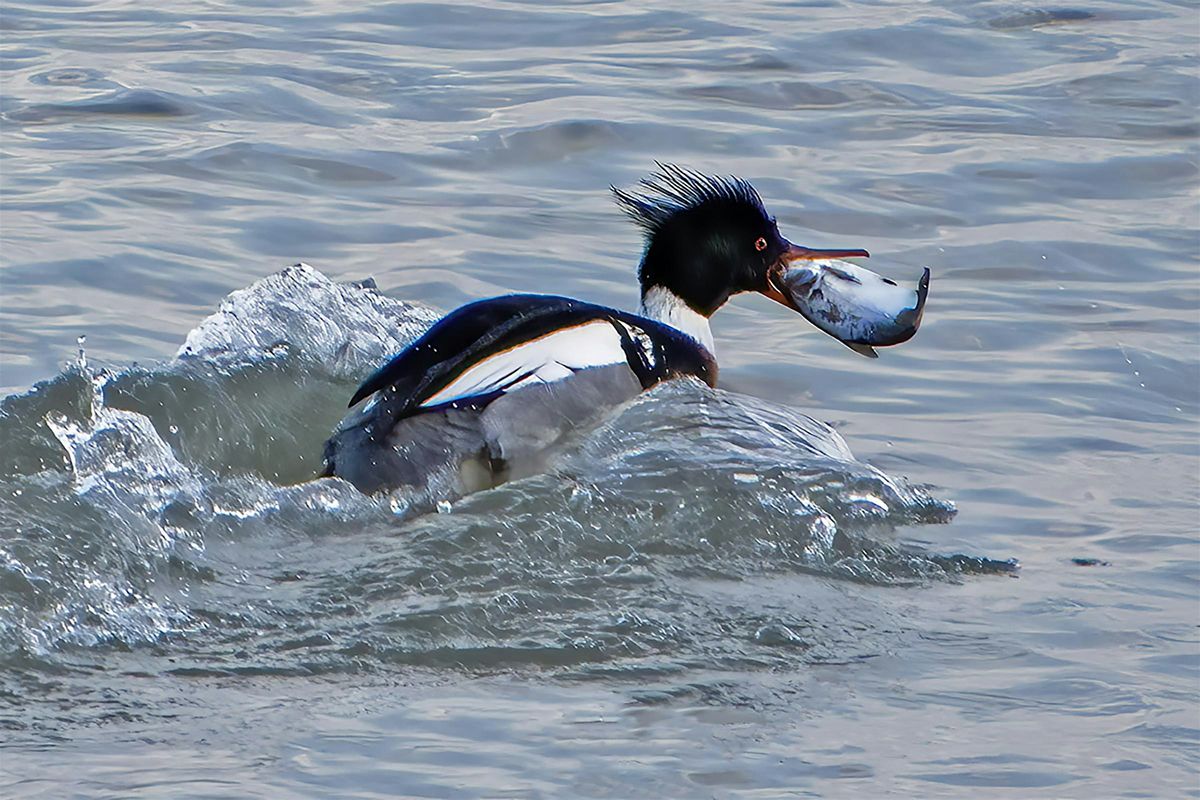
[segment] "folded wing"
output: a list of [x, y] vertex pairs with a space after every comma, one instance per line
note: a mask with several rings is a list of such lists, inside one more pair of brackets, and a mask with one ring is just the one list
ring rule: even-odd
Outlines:
[[[512, 295], [465, 305], [437, 323], [419, 339], [366, 380], [351, 399], [351, 406], [374, 394], [370, 407], [382, 404], [394, 420], [447, 404], [485, 403], [504, 393], [526, 386], [557, 381], [589, 368], [626, 363], [646, 387], [656, 381], [653, 348], [643, 326], [661, 327], [614, 310], [561, 297], [540, 295]], [[675, 333], [659, 333], [659, 338], [675, 339]]]
[[487, 398], [538, 383], [546, 384], [565, 379], [582, 370], [626, 362], [627, 356], [618, 330], [610, 320], [594, 319], [521, 342], [483, 357], [418, 405], [422, 408], [431, 408], [439, 405]]

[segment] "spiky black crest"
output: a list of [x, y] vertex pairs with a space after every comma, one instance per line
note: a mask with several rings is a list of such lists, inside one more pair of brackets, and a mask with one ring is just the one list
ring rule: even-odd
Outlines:
[[735, 205], [748, 205], [754, 207], [765, 218], [767, 214], [758, 193], [750, 183], [738, 177], [709, 176], [671, 164], [656, 163], [660, 171], [640, 181], [641, 191], [628, 191], [610, 187], [619, 206], [651, 237], [661, 229], [666, 222], [680, 213], [699, 209], [706, 206]]
[[658, 163], [658, 171], [642, 181], [634, 192], [612, 188], [618, 204], [645, 231], [645, 249], [638, 271], [643, 298], [656, 287], [665, 288], [703, 316], [712, 315], [732, 294], [765, 288], [768, 269], [778, 260], [786, 245], [756, 190], [747, 181], [732, 177], [712, 177], [673, 165]]

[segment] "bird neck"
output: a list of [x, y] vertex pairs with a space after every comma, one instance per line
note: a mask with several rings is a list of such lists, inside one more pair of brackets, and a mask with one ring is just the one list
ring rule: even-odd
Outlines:
[[665, 324], [682, 332], [701, 344], [711, 354], [715, 355], [715, 348], [708, 317], [696, 311], [674, 292], [662, 286], [653, 286], [643, 291], [640, 310], [641, 315]]

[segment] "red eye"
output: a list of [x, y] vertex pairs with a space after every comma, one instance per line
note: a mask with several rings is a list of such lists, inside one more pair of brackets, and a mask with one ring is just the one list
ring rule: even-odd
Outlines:
[[766, 249], [768, 245], [767, 240], [763, 237], [759, 237], [754, 244], [756, 251], [760, 252]]

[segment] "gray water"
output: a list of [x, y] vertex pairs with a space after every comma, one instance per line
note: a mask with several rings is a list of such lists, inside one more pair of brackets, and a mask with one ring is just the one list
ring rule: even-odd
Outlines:
[[[1200, 795], [1200, 283], [1197, 274], [1200, 13], [1189, 3], [701, 4], [255, 4], [9, 3], [1, 9], [0, 194], [0, 514], [0, 794], [9, 797], [1179, 797]], [[547, 474], [459, 500], [436, 494], [368, 500], [336, 480], [311, 481], [321, 444], [360, 378], [446, 308], [487, 295], [533, 289], [632, 307], [639, 238], [606, 194], [645, 175], [657, 159], [753, 180], [788, 238], [813, 246], [867, 247], [873, 269], [903, 281], [934, 271], [924, 326], [915, 339], [868, 362], [762, 298], [738, 297], [714, 319], [723, 388], [664, 385], [577, 439]]]

